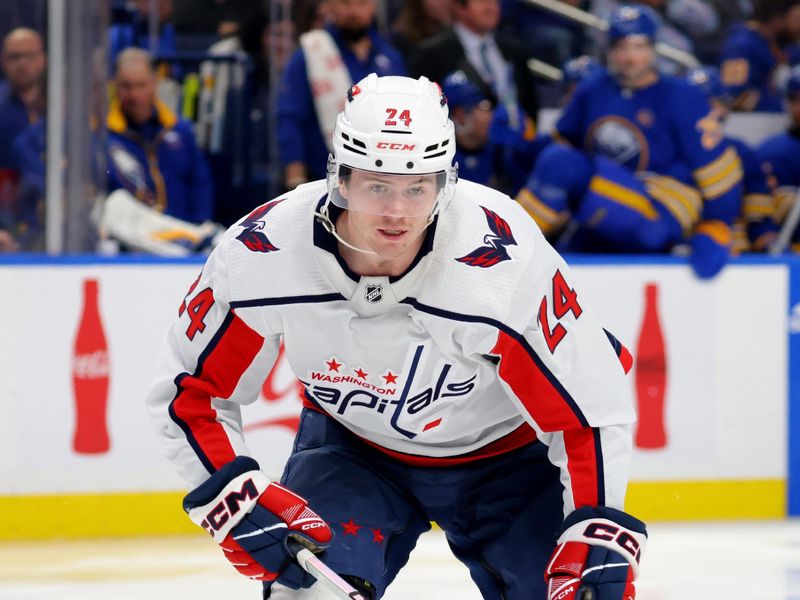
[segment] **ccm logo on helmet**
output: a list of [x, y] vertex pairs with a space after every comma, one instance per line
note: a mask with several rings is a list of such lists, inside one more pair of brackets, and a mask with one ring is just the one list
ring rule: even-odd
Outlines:
[[[200, 525], [212, 535], [224, 525], [229, 519], [240, 511], [240, 503], [244, 501], [254, 501], [260, 496], [253, 479], [247, 479], [243, 484], [240, 491], [233, 491], [229, 493], [207, 513], [206, 517]], [[248, 503], [247, 509], [252, 504]]]
[[416, 144], [407, 144], [392, 142], [378, 142], [375, 147], [379, 149], [384, 149], [404, 151], [412, 151], [416, 148]]

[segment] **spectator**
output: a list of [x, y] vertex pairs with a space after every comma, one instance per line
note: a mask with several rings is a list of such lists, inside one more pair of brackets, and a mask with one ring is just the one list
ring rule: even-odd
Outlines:
[[800, 0], [757, 0], [753, 20], [733, 27], [723, 47], [720, 67], [722, 82], [733, 101], [732, 108], [736, 111], [782, 112], [782, 102], [778, 91], [779, 83], [773, 79], [778, 66], [788, 62], [784, 53], [791, 44], [797, 41], [800, 36]]
[[581, 83], [557, 124], [554, 137], [565, 142], [551, 144], [543, 150], [518, 200], [553, 240], [572, 217], [571, 237], [560, 242], [569, 250], [620, 252], [662, 252], [685, 240], [693, 247], [690, 262], [699, 277], [711, 277], [723, 267], [730, 253], [730, 225], [740, 212], [742, 166], [734, 149], [725, 142], [722, 128], [701, 92], [683, 80], [660, 74], [655, 65], [654, 43], [658, 21], [649, 8], [637, 5], [623, 5], [612, 15], [609, 27], [608, 72]]
[[109, 57], [112, 68], [115, 64], [116, 58], [121, 51], [129, 47], [136, 47], [146, 49], [158, 55], [174, 53], [177, 49], [175, 27], [171, 21], [174, 11], [173, 0], [158, 0], [158, 19], [157, 48], [151, 48], [149, 11], [151, 4], [150, 0], [134, 0], [127, 19], [113, 24], [109, 27], [110, 44]]
[[[694, 18], [714, 28], [718, 26], [719, 20], [717, 13], [709, 6], [699, 0], [679, 0], [677, 4], [666, 0], [642, 0], [631, 4], [645, 6], [653, 10], [658, 23], [658, 31], [656, 41], [670, 46], [691, 54], [694, 53], [694, 44], [690, 32], [700, 28], [701, 24], [694, 24], [690, 27], [685, 24]], [[625, 3], [618, 0], [592, 0], [592, 13], [606, 20], [610, 19], [612, 14]], [[684, 74], [685, 70], [684, 66], [664, 57], [658, 57], [658, 66], [660, 71], [674, 75]], [[598, 31], [595, 35], [595, 42], [598, 48], [603, 48], [604, 36]], [[680, 13], [672, 7], [680, 6]], [[698, 13], [703, 17], [695, 17]]]
[[323, 30], [312, 30], [300, 36], [300, 46], [290, 58], [282, 78], [278, 102], [278, 138], [286, 187], [291, 189], [308, 180], [324, 178], [332, 141], [331, 136], [336, 116], [342, 109], [342, 102], [353, 83], [374, 72], [379, 76], [407, 74], [405, 63], [399, 52], [377, 33], [373, 26], [376, 7], [375, 0], [328, 0], [328, 7], [331, 20]]
[[121, 52], [117, 59], [116, 74], [116, 98], [112, 101], [107, 120], [109, 133], [108, 146], [109, 191], [124, 187], [142, 202], [166, 214], [191, 223], [200, 223], [210, 219], [213, 211], [213, 194], [211, 177], [205, 159], [197, 146], [190, 122], [179, 118], [156, 97], [156, 77], [149, 52], [136, 48], [130, 48]]
[[[764, 165], [754, 149], [743, 140], [728, 137], [729, 141], [737, 151], [742, 163], [743, 173], [743, 197], [741, 217], [733, 224], [733, 249], [735, 253], [750, 251], [760, 252], [766, 250], [776, 237], [777, 225], [773, 218], [774, 204]], [[712, 67], [692, 69], [687, 75], [687, 80], [690, 84], [699, 88], [710, 102], [714, 113], [723, 125], [730, 112], [730, 99], [724, 91], [717, 68]]]
[[[757, 148], [759, 158], [765, 163], [772, 188], [774, 189], [775, 205], [774, 219], [779, 223], [784, 223], [793, 206], [798, 202], [797, 195], [800, 188], [800, 66], [794, 66], [786, 84], [786, 98], [790, 120], [789, 127], [786, 132], [778, 134], [767, 139]], [[800, 253], [800, 226], [796, 226], [790, 240], [792, 250]]]
[[523, 123], [515, 128], [510, 126], [507, 112], [503, 104], [493, 108], [489, 99], [476, 84], [469, 80], [464, 71], [455, 71], [443, 79], [441, 86], [448, 102], [451, 118], [454, 123], [457, 148], [454, 161], [458, 164], [460, 177], [503, 191], [516, 192], [523, 184], [535, 158], [534, 136], [535, 128], [530, 118], [526, 116]]
[[18, 28], [11, 31], [3, 40], [1, 61], [6, 80], [0, 84], [0, 251], [11, 251], [17, 248], [16, 236], [19, 223], [18, 189], [19, 177], [18, 165], [12, 149], [13, 140], [25, 129], [43, 116], [45, 108], [45, 85], [44, 76], [46, 61], [42, 38], [38, 32], [27, 28]]
[[419, 44], [437, 34], [451, 23], [450, 0], [407, 0], [402, 6], [392, 27], [391, 42], [403, 55], [406, 60], [410, 60], [412, 53]]
[[492, 100], [493, 105], [501, 103], [507, 106], [510, 114], [518, 103], [535, 123], [538, 111], [538, 103], [535, 90], [535, 81], [527, 66], [527, 55], [524, 47], [515, 40], [495, 33], [500, 20], [500, 0], [454, 0], [453, 5], [454, 24], [421, 45], [410, 64], [411, 71], [415, 76], [424, 75], [434, 81], [442, 81], [451, 71], [460, 70]]

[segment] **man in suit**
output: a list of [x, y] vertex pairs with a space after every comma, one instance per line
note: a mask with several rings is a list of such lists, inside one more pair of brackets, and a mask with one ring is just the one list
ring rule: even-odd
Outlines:
[[453, 5], [453, 25], [422, 44], [410, 61], [410, 71], [416, 77], [423, 75], [434, 81], [441, 82], [451, 72], [461, 70], [495, 105], [499, 103], [512, 109], [518, 102], [535, 123], [538, 110], [534, 79], [527, 67], [527, 56], [523, 46], [516, 41], [494, 34], [500, 20], [500, 0], [454, 0]]

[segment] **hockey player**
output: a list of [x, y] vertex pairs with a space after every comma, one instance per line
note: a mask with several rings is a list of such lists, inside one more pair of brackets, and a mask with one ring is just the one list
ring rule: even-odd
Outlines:
[[781, 98], [778, 91], [782, 72], [785, 76], [786, 64], [791, 60], [792, 46], [800, 40], [800, 0], [755, 0], [753, 20], [734, 25], [721, 50], [720, 70], [722, 82], [732, 99], [733, 111], [782, 112]]
[[[323, 600], [317, 585], [291, 560], [294, 541], [323, 554], [324, 561], [371, 599], [381, 598], [421, 536], [435, 520], [486, 599], [529, 600], [536, 598], [625, 600], [635, 597], [634, 580], [646, 539], [645, 525], [623, 511], [635, 415], [624, 373], [631, 356], [603, 328], [569, 269], [517, 203], [490, 188], [457, 179], [453, 127], [441, 88], [425, 79], [370, 75], [351, 88], [336, 123], [327, 181], [311, 182], [258, 208], [231, 227], [184, 300], [166, 342], [157, 379], [147, 401], [165, 453], [193, 490], [183, 500], [190, 518], [214, 537], [239, 572], [264, 582], [264, 598]], [[305, 386], [304, 408], [293, 449], [280, 482], [270, 481], [249, 452], [242, 433], [241, 406], [254, 401], [283, 341], [290, 368]]]
[[536, 142], [536, 129], [532, 120], [519, 106], [510, 114], [507, 106], [501, 103], [494, 105], [482, 89], [469, 79], [465, 73], [459, 70], [451, 73], [440, 83], [448, 102], [449, 112], [455, 128], [456, 150], [454, 161], [458, 163], [460, 175], [470, 181], [486, 185], [508, 193], [516, 193], [524, 184], [533, 165], [539, 147]]
[[579, 86], [556, 126], [554, 137], [565, 143], [552, 144], [541, 153], [528, 182], [517, 198], [546, 234], [555, 239], [571, 217], [576, 229], [564, 249], [580, 251], [634, 252], [662, 252], [685, 240], [692, 246], [690, 261], [699, 277], [712, 277], [723, 267], [729, 256], [731, 236], [729, 226], [740, 212], [742, 167], [734, 149], [724, 141], [722, 129], [701, 92], [680, 79], [658, 73], [655, 67], [654, 39], [657, 22], [648, 7], [626, 4], [613, 13], [609, 30], [609, 68], [605, 74], [587, 79]]
[[[793, 68], [786, 83], [785, 96], [790, 122], [789, 128], [786, 132], [775, 135], [764, 141], [757, 149], [758, 157], [765, 163], [774, 190], [775, 204], [774, 220], [782, 224], [798, 199], [798, 191], [800, 187], [800, 65]], [[797, 227], [791, 237], [791, 248], [796, 252], [800, 252], [800, 227]]]
[[[774, 204], [764, 165], [753, 148], [742, 139], [727, 137], [728, 141], [734, 147], [742, 162], [743, 176], [743, 191], [742, 214], [733, 227], [733, 253], [748, 251], [764, 252], [777, 235], [777, 223], [773, 220]], [[699, 88], [709, 101], [715, 114], [723, 125], [729, 114], [731, 101], [721, 82], [719, 71], [713, 67], [702, 67], [691, 70], [687, 75], [687, 82]]]

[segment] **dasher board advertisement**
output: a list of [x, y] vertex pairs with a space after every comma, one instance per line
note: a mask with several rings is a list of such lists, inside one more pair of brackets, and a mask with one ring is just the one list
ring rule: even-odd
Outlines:
[[[760, 516], [786, 515], [788, 397], [790, 392], [789, 355], [790, 275], [794, 262], [777, 260], [737, 261], [711, 282], [697, 280], [683, 260], [666, 258], [656, 261], [569, 258], [578, 295], [604, 317], [605, 325], [638, 359], [628, 379], [640, 414], [632, 470], [632, 498], [646, 513], [655, 496], [671, 496], [662, 491], [688, 488], [728, 490], [750, 485], [757, 502], [769, 503]], [[149, 492], [184, 492], [185, 486], [160, 454], [156, 437], [144, 406], [162, 340], [202, 265], [196, 261], [65, 259], [27, 263], [20, 259], [0, 265], [0, 402], [5, 417], [0, 423], [0, 498], [62, 494], [121, 494]], [[260, 398], [242, 411], [248, 446], [270, 476], [277, 478], [290, 451], [300, 409], [299, 387], [282, 356], [271, 373], [266, 374]], [[795, 283], [793, 306], [800, 302]]]

